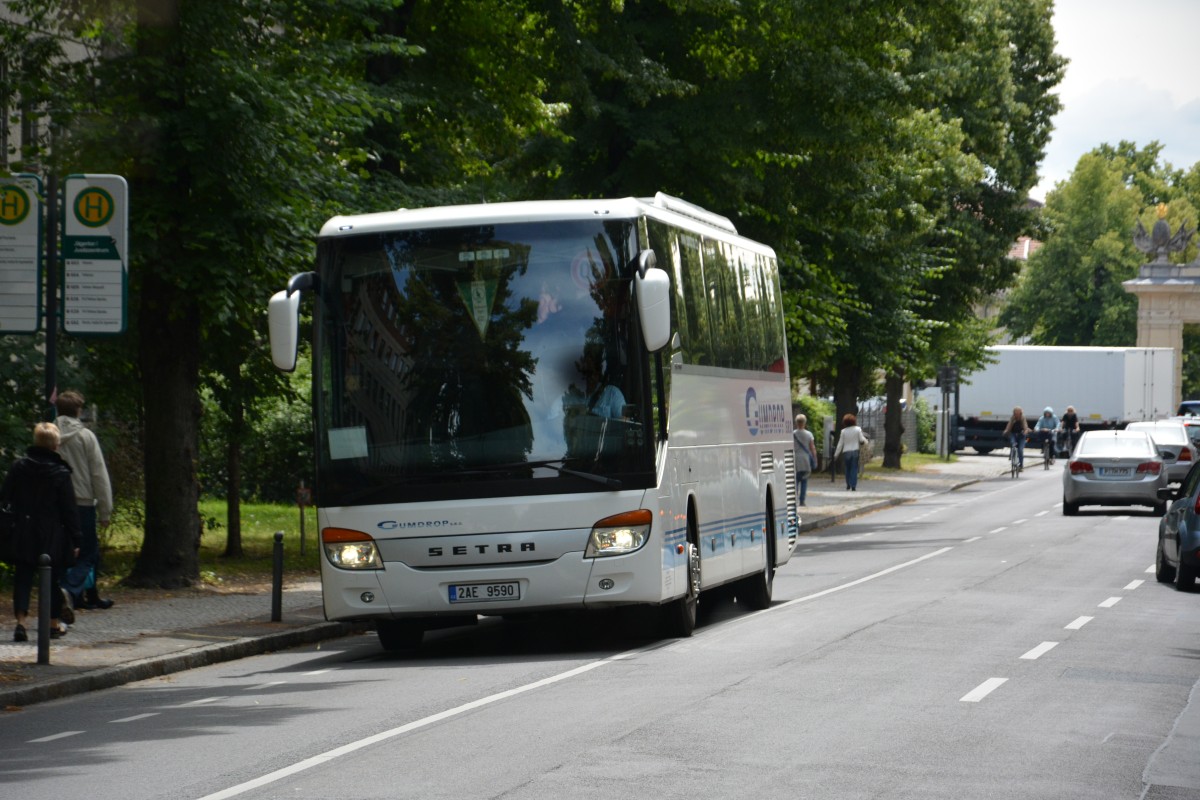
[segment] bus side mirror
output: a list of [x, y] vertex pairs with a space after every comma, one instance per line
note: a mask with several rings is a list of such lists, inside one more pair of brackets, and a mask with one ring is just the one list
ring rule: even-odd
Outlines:
[[299, 330], [299, 310], [301, 294], [298, 290], [293, 292], [279, 291], [270, 298], [268, 309], [268, 326], [272, 361], [278, 369], [288, 372], [295, 371], [297, 359]]
[[653, 251], [647, 249], [639, 252], [636, 258], [635, 282], [639, 316], [646, 348], [651, 352], [658, 351], [668, 343], [670, 336], [670, 309], [669, 304], [670, 282], [668, 274], [656, 266], [656, 257]]

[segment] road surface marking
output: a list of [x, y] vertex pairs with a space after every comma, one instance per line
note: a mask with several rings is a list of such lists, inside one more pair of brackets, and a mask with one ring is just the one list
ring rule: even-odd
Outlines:
[[988, 532], [989, 534], [993, 534], [1002, 532], [1006, 530], [1008, 526], [1003, 526], [994, 529]]
[[287, 681], [279, 680], [265, 683], [254, 686], [245, 687], [244, 691], [252, 691], [269, 688], [275, 686], [287, 683]]
[[235, 786], [205, 796], [200, 800], [224, 800], [267, 785], [373, 745], [495, 703], [520, 694], [560, 682], [621, 659], [628, 658], [633, 653], [656, 649], [658, 644], [592, 662], [540, 680], [493, 694], [370, 736], [328, 751]]
[[861, 578], [808, 595], [793, 599], [754, 614], [747, 615], [737, 618], [744, 621], [767, 611], [772, 611], [812, 600], [850, 588], [940, 555], [950, 551], [953, 547], [945, 547], [938, 550]]
[[333, 671], [333, 668], [327, 668], [323, 669], [307, 672], [301, 674], [305, 675], [310, 676], [320, 675], [329, 672]]
[[1050, 512], [1044, 510], [1035, 514], [1035, 517], [1041, 517], [1045, 515]]
[[1104, 608], [1110, 608], [1116, 605], [1123, 598], [1119, 597], [1111, 597], [1099, 604], [1099, 607]]
[[1065, 627], [1068, 630], [1078, 630], [1080, 629], [1094, 618], [1090, 616], [1080, 616]]
[[1016, 525], [1022, 524], [1028, 521], [1026, 517], [1021, 519], [1016, 520], [1011, 524]]
[[1133, 590], [1137, 588], [1144, 583], [1144, 580], [1139, 579], [1133, 581], [1124, 587], [1124, 590]]
[[960, 699], [960, 702], [979, 702], [988, 695], [1008, 680], [1007, 678], [989, 678], [989, 679]]
[[68, 731], [44, 737], [37, 739], [31, 740], [27, 743], [42, 743], [54, 741], [60, 739], [82, 734], [85, 731]]
[[978, 541], [983, 537], [977, 536], [964, 540], [964, 543], [969, 543], [977, 541]]
[[1026, 660], [1035, 660], [1050, 650], [1057, 646], [1058, 642], [1044, 642], [1022, 655], [1020, 658]]
[[1152, 565], [1144, 571], [1148, 574], [1152, 574], [1156, 573], [1156, 565]]
[[225, 697], [217, 696], [205, 698], [183, 704], [185, 706], [197, 705], [217, 702], [226, 699]]
[[123, 723], [136, 721], [158, 715], [159, 712], [151, 712], [109, 721], [112, 723]]

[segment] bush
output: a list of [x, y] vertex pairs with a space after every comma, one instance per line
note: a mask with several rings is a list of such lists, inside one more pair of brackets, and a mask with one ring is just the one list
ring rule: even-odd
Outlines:
[[926, 399], [918, 396], [914, 402], [914, 406], [917, 428], [917, 435], [918, 453], [936, 454], [936, 433], [935, 428], [936, 422], [935, 413]]
[[803, 413], [807, 418], [807, 429], [812, 432], [820, 443], [825, 418], [836, 418], [836, 408], [833, 401], [809, 395], [793, 398], [793, 418], [796, 414]]

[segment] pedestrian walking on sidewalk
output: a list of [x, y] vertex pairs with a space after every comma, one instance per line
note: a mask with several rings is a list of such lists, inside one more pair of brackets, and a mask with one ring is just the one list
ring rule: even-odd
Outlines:
[[807, 419], [805, 414], [798, 414], [795, 418], [795, 427], [793, 432], [794, 448], [794, 458], [796, 477], [799, 486], [798, 505], [802, 507], [806, 505], [806, 496], [809, 477], [817, 468], [817, 456], [815, 451], [814, 436], [807, 428]]
[[81, 536], [70, 468], [57, 452], [61, 433], [55, 424], [43, 422], [34, 427], [33, 446], [13, 465], [0, 488], [0, 503], [9, 503], [15, 515], [11, 557], [14, 570], [13, 610], [16, 621], [13, 641], [28, 641], [26, 626], [33, 587], [42, 553], [51, 557], [50, 636], [57, 639], [67, 632], [59, 623], [65, 601], [60, 586], [61, 575], [79, 553]]
[[847, 491], [856, 491], [860, 468], [860, 456], [862, 449], [868, 445], [869, 441], [862, 430], [857, 424], [856, 415], [847, 412], [842, 419], [842, 427], [834, 455], [835, 460], [839, 455], [843, 458]]
[[86, 399], [76, 390], [67, 390], [57, 397], [56, 402], [61, 439], [59, 453], [72, 470], [72, 481], [78, 509], [82, 539], [80, 558], [63, 576], [63, 586], [74, 609], [110, 609], [113, 600], [100, 598], [96, 587], [100, 572], [100, 549], [97, 526], [104, 529], [109, 525], [113, 506], [111, 484], [98, 438], [78, 419]]

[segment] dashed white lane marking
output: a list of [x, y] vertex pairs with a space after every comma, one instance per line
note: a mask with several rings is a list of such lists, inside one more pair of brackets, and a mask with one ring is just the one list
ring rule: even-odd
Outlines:
[[1045, 515], [1050, 512], [1044, 510], [1035, 514], [1035, 517], [1041, 517]]
[[1022, 524], [1028, 521], [1027, 517], [1021, 519], [1016, 520], [1011, 524], [1016, 525]]
[[304, 675], [311, 676], [320, 675], [334, 670], [331, 668], [326, 668], [324, 669], [316, 670], [303, 673]]
[[1104, 608], [1110, 608], [1116, 605], [1123, 598], [1119, 597], [1110, 597], [1104, 601], [1099, 604], [1099, 607]]
[[1050, 650], [1057, 646], [1058, 642], [1044, 642], [1022, 655], [1020, 658], [1026, 660], [1035, 660]]
[[278, 681], [272, 681], [254, 686], [246, 687], [244, 691], [251, 691], [268, 688], [286, 683], [286, 681], [280, 680]]
[[1122, 589], [1127, 591], [1132, 590], [1137, 588], [1144, 583], [1144, 580], [1138, 579], [1131, 582]]
[[144, 713], [129, 717], [112, 720], [109, 723], [124, 723], [136, 721], [158, 715], [160, 712], [151, 712], [149, 713]]
[[964, 540], [964, 543], [969, 543], [981, 540], [983, 538], [979, 536], [976, 536], [971, 538]]
[[1005, 678], [990, 678], [979, 686], [967, 694], [960, 698], [960, 702], [979, 702], [1009, 679]]
[[1066, 626], [1065, 629], [1070, 630], [1078, 630], [1095, 618], [1090, 616], [1080, 616]]
[[1156, 565], [1152, 565], [1144, 571], [1148, 574], [1154, 574], [1156, 571]]
[[1127, 515], [1120, 515], [1115, 517], [1114, 517], [1112, 521], [1117, 522], [1127, 521], [1131, 518]]
[[184, 704], [184, 706], [188, 706], [204, 704], [216, 702], [226, 699], [225, 697], [217, 696], [200, 699]]
[[28, 743], [42, 743], [49, 742], [77, 735], [84, 733], [84, 731], [66, 731], [60, 733], [32, 740]]
[[987, 533], [993, 534], [1002, 532], [1006, 530], [1008, 526], [1002, 526], [992, 530]]

